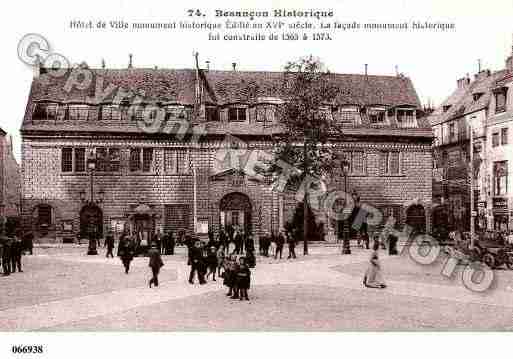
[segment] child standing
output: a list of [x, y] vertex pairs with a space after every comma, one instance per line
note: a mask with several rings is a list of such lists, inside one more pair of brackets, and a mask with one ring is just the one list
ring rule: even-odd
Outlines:
[[225, 252], [224, 246], [222, 245], [220, 245], [218, 250], [217, 251], [217, 263], [218, 269], [217, 267], [218, 273], [218, 277], [220, 277], [224, 276], [224, 273], [223, 274], [222, 276], [221, 271], [222, 268], [224, 272], [224, 270]]
[[251, 272], [246, 262], [245, 257], [239, 257], [239, 267], [236, 273], [237, 289], [239, 293], [240, 300], [249, 300], [248, 295], [248, 290], [250, 287], [250, 282]]
[[227, 294], [226, 295], [230, 297], [234, 294], [233, 288], [234, 276], [234, 260], [232, 255], [230, 255], [225, 259], [224, 264], [224, 277], [223, 284], [229, 288], [229, 290]]

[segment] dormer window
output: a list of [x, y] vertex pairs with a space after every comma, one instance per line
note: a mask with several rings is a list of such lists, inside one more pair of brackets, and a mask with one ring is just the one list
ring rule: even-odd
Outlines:
[[494, 91], [496, 107], [495, 108], [495, 112], [498, 113], [506, 111], [507, 96], [507, 92], [508, 88], [504, 87], [497, 89]]
[[444, 105], [443, 108], [443, 112], [445, 112], [449, 111], [449, 110], [451, 107], [451, 105]]
[[399, 127], [415, 127], [415, 111], [412, 109], [398, 109], [396, 113], [396, 119]]
[[373, 108], [375, 109], [370, 109], [368, 112], [369, 116], [369, 120], [371, 124], [384, 124], [385, 122], [385, 117], [386, 111], [383, 109]]
[[474, 93], [473, 96], [473, 101], [477, 101], [482, 97], [483, 93], [481, 92], [476, 92], [478, 93]]
[[219, 120], [219, 112], [217, 106], [211, 105], [207, 105], [205, 108], [205, 117], [207, 122], [218, 122]]
[[257, 106], [256, 113], [256, 121], [259, 122], [267, 122], [269, 123], [274, 122], [275, 118], [276, 106], [271, 104], [260, 104]]
[[360, 116], [359, 112], [358, 107], [354, 106], [341, 106], [334, 109], [333, 112], [333, 117], [337, 123], [351, 125], [353, 125], [357, 123]]
[[232, 107], [228, 109], [228, 121], [231, 122], [245, 122], [247, 118], [246, 114], [247, 108], [245, 107]]
[[119, 106], [115, 105], [103, 105], [101, 109], [101, 119], [104, 120], [120, 120], [121, 118], [121, 111]]
[[33, 119], [38, 120], [55, 120], [62, 119], [62, 116], [65, 111], [65, 105], [60, 105], [57, 103], [41, 102], [43, 103], [37, 103], [35, 107], [33, 115]]
[[171, 106], [166, 106], [166, 116], [165, 114], [166, 121], [179, 121], [188, 120], [188, 113], [185, 107], [186, 106], [178, 105], [169, 105]]
[[68, 115], [70, 120], [80, 120], [84, 121], [88, 120], [89, 116], [89, 108], [90, 106], [82, 104], [78, 105], [69, 105], [68, 111]]

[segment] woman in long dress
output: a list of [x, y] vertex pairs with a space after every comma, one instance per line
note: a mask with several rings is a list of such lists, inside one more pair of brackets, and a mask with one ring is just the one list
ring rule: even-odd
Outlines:
[[363, 281], [364, 286], [370, 288], [380, 288], [378, 289], [386, 288], [385, 282], [383, 278], [381, 265], [379, 261], [378, 252], [376, 247], [371, 255], [370, 262], [365, 274]]

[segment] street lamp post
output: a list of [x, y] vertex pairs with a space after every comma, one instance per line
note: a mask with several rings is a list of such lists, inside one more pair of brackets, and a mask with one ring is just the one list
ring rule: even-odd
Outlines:
[[[93, 218], [89, 217], [88, 233], [89, 241], [87, 255], [98, 255], [97, 248], [96, 235], [97, 229], [96, 231], [97, 224], [93, 223]], [[87, 168], [90, 173], [90, 205], [94, 204], [94, 197], [93, 178], [94, 172], [96, 168], [96, 159], [93, 155], [87, 158]]]
[[[343, 245], [342, 254], [351, 254], [349, 237], [348, 236], [348, 231], [346, 230], [347, 220], [345, 217], [343, 217], [342, 223], [343, 239]], [[347, 206], [347, 176], [349, 172], [350, 168], [350, 163], [344, 158], [341, 162], [340, 166], [344, 177], [344, 195], [346, 198], [344, 208]], [[344, 216], [344, 212], [342, 215]]]

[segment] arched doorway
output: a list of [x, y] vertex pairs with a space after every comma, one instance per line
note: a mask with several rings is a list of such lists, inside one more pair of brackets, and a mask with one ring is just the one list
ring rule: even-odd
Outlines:
[[34, 230], [38, 232], [41, 237], [45, 237], [53, 227], [54, 219], [54, 212], [52, 206], [48, 204], [39, 204], [34, 208], [33, 213], [34, 224], [35, 226]]
[[412, 227], [414, 231], [422, 233], [426, 233], [426, 219], [424, 207], [420, 204], [416, 204], [409, 207], [406, 211], [406, 224]]
[[249, 197], [242, 193], [234, 192], [224, 196], [220, 202], [220, 220], [221, 226], [237, 226], [244, 229], [247, 234], [252, 231], [251, 217], [252, 209], [251, 203]]
[[101, 238], [103, 235], [103, 212], [97, 205], [89, 204], [82, 208], [80, 215], [80, 235], [85, 238], [93, 235], [97, 238]]

